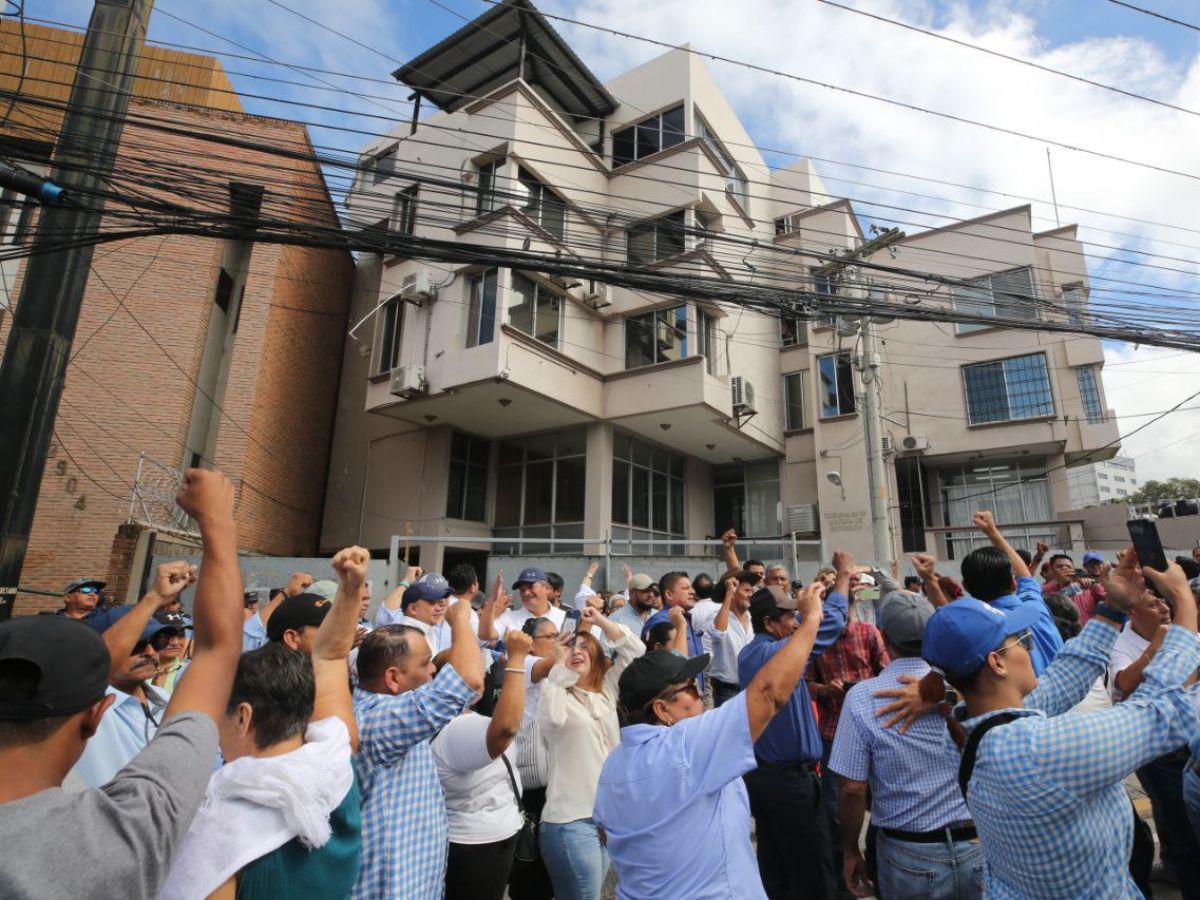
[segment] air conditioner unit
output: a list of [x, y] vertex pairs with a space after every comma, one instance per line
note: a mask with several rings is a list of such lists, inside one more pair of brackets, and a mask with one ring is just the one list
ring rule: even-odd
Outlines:
[[914, 452], [929, 450], [930, 443], [927, 437], [918, 435], [905, 435], [900, 442], [900, 448], [905, 451]]
[[436, 289], [432, 283], [429, 271], [425, 269], [419, 269], [403, 277], [398, 294], [401, 300], [418, 304], [427, 300], [432, 301], [436, 295]]
[[612, 305], [611, 296], [611, 290], [609, 285], [595, 285], [593, 281], [593, 288], [585, 294], [582, 301], [594, 310], [599, 310]]
[[390, 385], [390, 394], [407, 399], [411, 399], [424, 393], [427, 389], [424, 366], [418, 365], [405, 365], [393, 370]]
[[894, 438], [890, 435], [883, 435], [881, 439], [883, 453], [886, 454], [894, 453], [896, 449]]
[[748, 415], [756, 413], [755, 390], [753, 384], [742, 376], [732, 376], [731, 381], [731, 394], [733, 411], [735, 415]]
[[559, 287], [567, 291], [580, 287], [582, 284], [581, 280], [573, 276], [560, 275], [558, 276], [553, 276], [551, 280]]
[[815, 535], [820, 533], [819, 506], [813, 503], [787, 507], [787, 514], [786, 519], [788, 532], [803, 535]]

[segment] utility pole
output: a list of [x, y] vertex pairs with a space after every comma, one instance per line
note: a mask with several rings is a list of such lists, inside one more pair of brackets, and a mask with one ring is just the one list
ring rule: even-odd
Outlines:
[[0, 369], [0, 621], [11, 616], [70, 353], [93, 254], [92, 240], [99, 230], [108, 178], [112, 173], [153, 0], [96, 0], [85, 38], [70, 98], [61, 126], [50, 180], [63, 188], [76, 202], [42, 209], [37, 235], [25, 268], [23, 285]]

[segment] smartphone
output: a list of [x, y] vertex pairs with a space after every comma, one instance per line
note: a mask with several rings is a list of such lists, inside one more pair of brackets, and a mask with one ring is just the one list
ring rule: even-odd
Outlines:
[[1140, 564], [1161, 571], [1166, 571], [1168, 567], [1168, 562], [1154, 521], [1146, 519], [1132, 519], [1126, 523]]
[[566, 613], [561, 632], [567, 634], [572, 634], [576, 633], [581, 617], [581, 611], [577, 609], [570, 609]]

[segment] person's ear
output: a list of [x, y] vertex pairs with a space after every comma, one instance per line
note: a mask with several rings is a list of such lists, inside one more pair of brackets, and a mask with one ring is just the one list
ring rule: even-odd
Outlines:
[[239, 737], [244, 738], [248, 737], [252, 728], [253, 710], [251, 705], [245, 702], [237, 704], [233, 716]]
[[653, 702], [651, 708], [656, 718], [663, 724], [667, 726], [673, 725], [673, 720], [670, 714], [666, 701], [656, 699]]
[[108, 694], [86, 710], [81, 722], [81, 726], [85, 740], [94, 736], [98, 729], [102, 717], [115, 701], [115, 696]]
[[298, 632], [292, 629], [288, 629], [283, 632], [281, 639], [282, 643], [291, 650], [300, 650], [300, 636]]
[[389, 693], [393, 694], [398, 693], [401, 686], [401, 672], [399, 668], [393, 666], [386, 669], [384, 675], [384, 683]]
[[1004, 655], [996, 651], [992, 651], [987, 658], [987, 664], [993, 674], [999, 677], [1004, 677], [1007, 673], [1007, 669]]

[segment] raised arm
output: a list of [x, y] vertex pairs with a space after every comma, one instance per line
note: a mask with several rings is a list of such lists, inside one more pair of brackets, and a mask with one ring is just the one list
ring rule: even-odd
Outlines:
[[724, 594], [721, 606], [713, 621], [713, 630], [722, 633], [726, 632], [733, 599], [738, 588], [737, 578], [726, 578], [724, 584]]
[[804, 672], [822, 617], [822, 603], [823, 589], [815, 583], [804, 590], [800, 599], [800, 611], [803, 615], [803, 620], [787, 641], [783, 649], [776, 653], [760, 668], [745, 690], [749, 728], [751, 740], [757, 740], [774, 716], [786, 705]]
[[680, 655], [684, 657], [690, 657], [690, 647], [688, 637], [688, 623], [681, 607], [671, 607], [668, 612], [668, 620], [674, 625], [675, 635], [672, 648]]
[[994, 513], [988, 511], [978, 511], [972, 516], [972, 521], [990, 541], [994, 547], [1002, 551], [1009, 560], [1015, 578], [1031, 577], [1029, 569], [1021, 557], [1002, 535], [995, 521]]
[[486, 747], [491, 758], [495, 759], [508, 748], [519, 731], [525, 708], [525, 661], [532, 646], [532, 639], [519, 629], [511, 629], [505, 636], [506, 657], [505, 670], [500, 696], [492, 715], [486, 734]]
[[312, 659], [316, 689], [312, 719], [316, 721], [333, 716], [340, 718], [349, 731], [352, 752], [357, 750], [358, 737], [350, 690], [348, 656], [354, 642], [362, 593], [366, 578], [370, 556], [367, 550], [356, 546], [341, 550], [333, 557], [331, 564], [339, 579], [339, 586], [330, 609], [314, 637]]
[[196, 567], [181, 560], [159, 564], [152, 587], [132, 609], [104, 632], [102, 636], [110, 652], [110, 680], [120, 667], [124, 666], [148, 623], [157, 611], [175, 602], [185, 588], [196, 581]]
[[725, 571], [736, 571], [741, 569], [741, 565], [735, 547], [736, 547], [737, 535], [733, 529], [728, 529], [722, 536], [722, 559], [725, 565]]
[[942, 589], [936, 573], [936, 559], [930, 554], [917, 554], [912, 557], [912, 564], [919, 577], [921, 578], [925, 596], [935, 608], [946, 605], [950, 600]]
[[294, 596], [304, 592], [312, 584], [313, 578], [309, 573], [295, 572], [290, 577], [288, 583], [282, 591], [278, 591], [270, 597], [266, 606], [259, 610], [258, 615], [265, 627], [271, 615], [275, 610], [287, 597]]
[[503, 569], [497, 573], [487, 597], [479, 613], [478, 640], [491, 647], [498, 639], [498, 634], [495, 628], [495, 619], [499, 617], [507, 606], [508, 597], [503, 587]]
[[574, 608], [582, 610], [586, 607], [588, 598], [595, 595], [593, 584], [594, 577], [599, 568], [600, 564], [598, 560], [593, 560], [590, 564], [582, 580], [579, 591], [575, 594], [574, 601]]
[[176, 502], [197, 524], [201, 532], [202, 558], [194, 606], [194, 651], [192, 661], [175, 688], [165, 713], [164, 720], [182, 712], [197, 711], [220, 723], [226, 707], [242, 646], [243, 605], [242, 600], [242, 581], [238, 559], [236, 531], [233, 515], [234, 489], [229, 479], [219, 472], [190, 468], [186, 473]]
[[447, 662], [467, 685], [478, 695], [483, 689], [484, 679], [482, 658], [477, 639], [471, 628], [470, 615], [472, 611], [470, 603], [463, 601], [459, 601], [448, 608], [444, 620], [450, 624], [452, 641]]
[[1032, 577], [1036, 577], [1043, 559], [1049, 551], [1049, 545], [1040, 541], [1036, 543], [1035, 552], [1028, 567], [1031, 573]]

